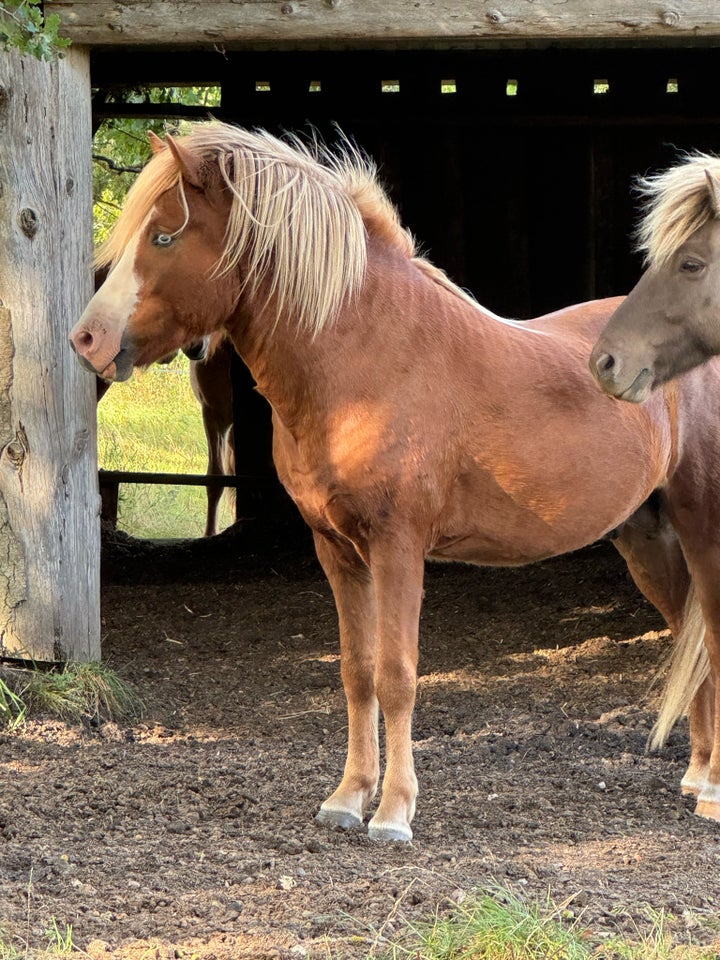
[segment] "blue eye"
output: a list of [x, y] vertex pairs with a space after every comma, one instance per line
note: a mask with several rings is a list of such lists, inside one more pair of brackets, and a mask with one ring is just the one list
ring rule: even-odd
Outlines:
[[152, 241], [153, 245], [162, 247], [166, 247], [172, 244], [174, 239], [174, 236], [164, 233], [159, 233], [154, 236]]

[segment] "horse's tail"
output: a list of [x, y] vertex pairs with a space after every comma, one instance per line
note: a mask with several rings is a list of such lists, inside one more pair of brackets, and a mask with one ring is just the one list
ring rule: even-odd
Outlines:
[[675, 640], [668, 677], [662, 697], [660, 711], [649, 738], [649, 748], [654, 749], [662, 747], [676, 721], [688, 711], [692, 701], [710, 672], [709, 660], [704, 642], [705, 622], [694, 587], [691, 582], [686, 602], [682, 627]]

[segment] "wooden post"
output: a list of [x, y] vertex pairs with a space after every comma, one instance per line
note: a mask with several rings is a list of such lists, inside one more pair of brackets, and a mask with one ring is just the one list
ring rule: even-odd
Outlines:
[[50, 64], [6, 52], [0, 72], [0, 655], [44, 661], [92, 660], [100, 657], [100, 510], [96, 458], [96, 380], [82, 371], [69, 347], [68, 332], [92, 294], [92, 228], [91, 113], [88, 50], [74, 47], [63, 60]]

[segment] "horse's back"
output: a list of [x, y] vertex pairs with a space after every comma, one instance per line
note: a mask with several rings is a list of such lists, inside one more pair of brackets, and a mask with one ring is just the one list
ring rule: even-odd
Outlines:
[[624, 299], [624, 297], [613, 297], [589, 301], [569, 306], [531, 320], [526, 321], [526, 325], [532, 329], [542, 330], [548, 333], [555, 333], [573, 338], [595, 338]]

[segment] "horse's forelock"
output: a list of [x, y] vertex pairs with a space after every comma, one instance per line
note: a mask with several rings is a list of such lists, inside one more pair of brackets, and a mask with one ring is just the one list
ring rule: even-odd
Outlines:
[[115, 265], [132, 240], [143, 227], [160, 196], [180, 182], [180, 172], [169, 150], [154, 155], [138, 176], [129, 191], [122, 210], [107, 239], [97, 250], [95, 256], [95, 269]]
[[711, 220], [715, 215], [707, 180], [707, 171], [720, 178], [720, 158], [697, 151], [663, 173], [642, 178], [637, 182], [637, 190], [644, 199], [645, 209], [636, 233], [637, 249], [645, 254], [646, 262], [651, 266], [659, 267], [666, 263], [689, 238], [695, 232]]

